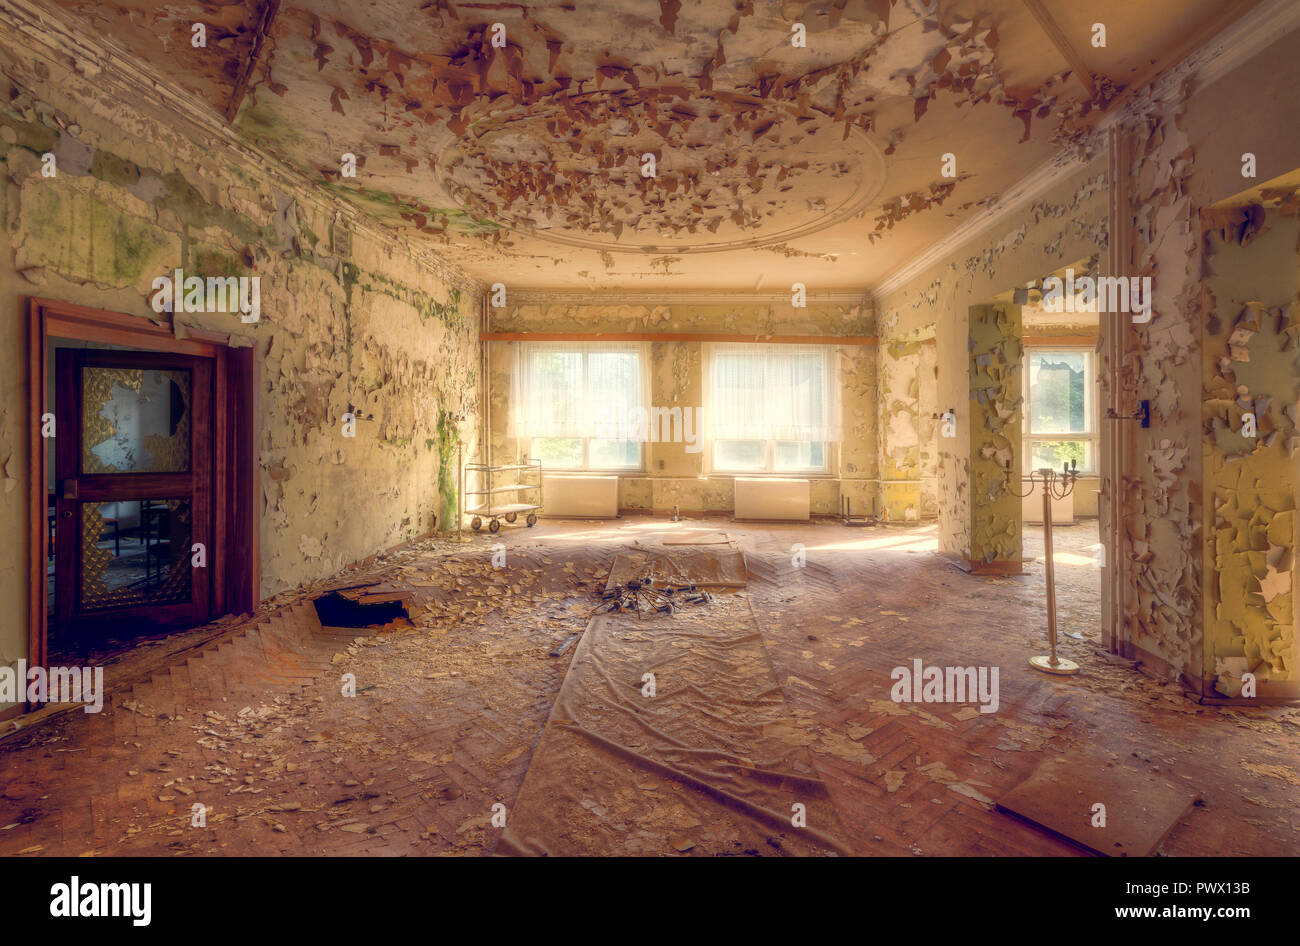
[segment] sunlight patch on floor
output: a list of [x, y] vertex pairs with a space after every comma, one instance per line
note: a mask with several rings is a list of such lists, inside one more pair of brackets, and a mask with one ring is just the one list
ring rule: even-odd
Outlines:
[[1092, 567], [1096, 564], [1094, 558], [1070, 552], [1054, 552], [1053, 557], [1053, 561], [1057, 564]]
[[938, 551], [938, 530], [935, 526], [894, 534], [885, 533], [863, 538], [848, 538], [818, 546], [809, 546], [807, 551], [838, 551], [929, 552]]

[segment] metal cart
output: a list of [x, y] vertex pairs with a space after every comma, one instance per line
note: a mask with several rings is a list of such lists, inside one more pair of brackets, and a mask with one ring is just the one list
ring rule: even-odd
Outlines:
[[[470, 527], [477, 532], [482, 528], [485, 518], [492, 533], [499, 531], [501, 518], [508, 523], [515, 523], [522, 512], [528, 527], [535, 526], [537, 519], [536, 512], [542, 508], [542, 461], [525, 459], [521, 462], [497, 466], [480, 463], [467, 463], [464, 468], [465, 472], [477, 472], [482, 474], [482, 489], [469, 491], [462, 490], [463, 503], [469, 502], [471, 496], [478, 498], [478, 504], [461, 510], [461, 516], [472, 516]], [[521, 501], [501, 502], [500, 497], [514, 497], [525, 498], [525, 494], [535, 493], [536, 502]], [[498, 485], [495, 476], [501, 473], [513, 473], [515, 481]], [[536, 476], [536, 483], [525, 481], [530, 476]]]

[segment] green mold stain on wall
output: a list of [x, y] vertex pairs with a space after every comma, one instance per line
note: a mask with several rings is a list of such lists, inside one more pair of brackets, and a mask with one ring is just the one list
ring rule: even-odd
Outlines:
[[460, 439], [459, 429], [451, 414], [440, 406], [437, 423], [439, 463], [439, 525], [442, 531], [454, 531], [458, 525], [459, 511], [459, 503], [456, 461]]
[[145, 272], [146, 265], [152, 262], [159, 251], [166, 248], [167, 242], [159, 238], [152, 226], [135, 224], [119, 212], [106, 215], [96, 215], [95, 224], [102, 237], [95, 240], [97, 246], [111, 245], [115, 250], [108, 265], [112, 275], [112, 282], [116, 284], [135, 284]]
[[1018, 483], [1019, 414], [1021, 403], [1021, 318], [1019, 306], [999, 304], [971, 306], [969, 329], [971, 517], [971, 562], [986, 565], [995, 561], [1019, 561], [1021, 550], [1021, 500], [1007, 481], [1006, 469], [1012, 470], [1012, 482]]
[[237, 129], [259, 142], [276, 143], [295, 137], [295, 132], [277, 111], [265, 103], [256, 101], [251, 95], [241, 107], [234, 123]]
[[427, 212], [431, 223], [436, 223], [440, 225], [445, 217], [447, 230], [474, 235], [485, 235], [493, 233], [502, 229], [501, 225], [491, 220], [476, 217], [460, 209], [440, 209], [436, 208]]
[[344, 265], [344, 284], [350, 306], [352, 301], [352, 287], [359, 285], [364, 291], [382, 294], [408, 305], [415, 309], [422, 323], [432, 320], [442, 321], [450, 331], [463, 331], [468, 325], [460, 309], [461, 291], [454, 288], [450, 293], [450, 302], [444, 303], [422, 291], [378, 273], [363, 272], [350, 263]]
[[22, 209], [23, 245], [27, 260], [68, 276], [110, 286], [139, 286], [146, 276], [176, 262], [179, 244], [150, 221], [136, 217], [99, 198], [85, 178], [61, 177], [23, 195]]
[[327, 181], [321, 185], [323, 189], [360, 207], [368, 213], [395, 227], [409, 227], [414, 223], [418, 229], [437, 234], [443, 232], [482, 236], [490, 235], [502, 230], [501, 225], [491, 220], [476, 217], [459, 208], [432, 208], [413, 200], [405, 199], [395, 193], [378, 189], [370, 189], [340, 181]]
[[261, 227], [236, 212], [211, 204], [202, 195], [180, 172], [171, 172], [160, 176], [167, 190], [166, 195], [157, 199], [154, 205], [160, 210], [170, 210], [190, 228], [200, 230], [212, 227], [222, 230], [251, 245], [278, 246], [281, 242], [273, 226]]

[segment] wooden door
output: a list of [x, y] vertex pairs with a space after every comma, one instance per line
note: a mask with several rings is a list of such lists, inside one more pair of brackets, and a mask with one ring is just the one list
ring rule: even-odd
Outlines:
[[208, 619], [210, 608], [211, 523], [213, 374], [211, 358], [137, 351], [59, 349], [56, 354], [55, 539], [55, 618], [60, 632], [132, 631], [196, 625]]

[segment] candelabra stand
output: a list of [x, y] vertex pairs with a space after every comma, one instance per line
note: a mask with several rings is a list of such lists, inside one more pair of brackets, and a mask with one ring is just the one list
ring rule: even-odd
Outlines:
[[1010, 463], [1006, 471], [1008, 486], [1015, 494], [1023, 498], [1032, 494], [1036, 485], [1041, 485], [1043, 500], [1044, 546], [1046, 573], [1048, 633], [1050, 645], [1050, 654], [1030, 657], [1029, 665], [1043, 672], [1061, 675], [1070, 675], [1078, 673], [1080, 668], [1077, 663], [1057, 655], [1056, 617], [1053, 549], [1053, 528], [1051, 506], [1053, 499], [1063, 499], [1073, 492], [1077, 479], [1077, 461], [1072, 461], [1059, 472], [1049, 468], [1043, 468], [1029, 473], [1029, 490], [1021, 492], [1013, 486], [1014, 479]]

